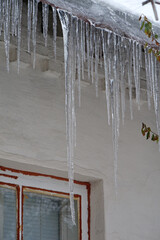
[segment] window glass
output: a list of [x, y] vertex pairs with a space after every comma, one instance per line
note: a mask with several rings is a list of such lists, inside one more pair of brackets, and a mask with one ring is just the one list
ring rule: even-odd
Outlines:
[[73, 227], [70, 215], [70, 208], [69, 199], [61, 196], [61, 195], [56, 196], [50, 195], [34, 192], [30, 192], [25, 190], [23, 193], [23, 239], [26, 240], [79, 240], [79, 222], [78, 218], [79, 212], [79, 201], [75, 199], [75, 209], [76, 225]]
[[15, 240], [17, 237], [17, 216], [16, 209], [17, 211], [16, 204], [16, 189], [11, 189], [0, 186], [0, 240]]

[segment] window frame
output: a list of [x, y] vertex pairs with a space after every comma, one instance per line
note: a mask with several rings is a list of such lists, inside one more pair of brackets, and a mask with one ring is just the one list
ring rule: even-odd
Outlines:
[[[40, 173], [20, 170], [0, 166], [0, 176], [3, 180], [3, 184], [6, 185], [16, 187], [17, 191], [17, 218], [17, 240], [23, 240], [23, 198], [25, 189], [30, 189], [33, 191], [41, 191], [45, 193], [52, 194], [59, 194], [64, 196], [69, 197], [68, 179], [66, 178], [58, 177], [53, 175], [49, 175]], [[79, 198], [79, 226], [78, 230], [79, 236], [78, 240], [90, 240], [90, 182], [75, 181], [74, 180], [76, 192], [75, 190], [74, 198]], [[53, 184], [53, 189], [45, 185], [49, 182]], [[58, 185], [64, 185], [63, 188], [57, 189]], [[55, 185], [57, 188], [54, 189]], [[34, 183], [31, 182], [34, 181]]]
[[[25, 189], [27, 193], [28, 192], [33, 193], [38, 193], [48, 196], [57, 196], [61, 198], [68, 198], [69, 200], [69, 193], [62, 192], [49, 190], [45, 189], [32, 187], [22, 186], [22, 234], [21, 239], [23, 240], [23, 218], [24, 206], [23, 202], [24, 204], [24, 199]], [[81, 213], [81, 195], [77, 194], [74, 194], [74, 199], [77, 200], [78, 200], [78, 240], [81, 240], [82, 238], [82, 233], [81, 228], [82, 230], [81, 216], [82, 218]]]

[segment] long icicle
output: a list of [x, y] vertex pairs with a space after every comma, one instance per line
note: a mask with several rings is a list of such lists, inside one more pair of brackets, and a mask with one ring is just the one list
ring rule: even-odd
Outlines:
[[42, 4], [42, 11], [43, 15], [42, 13], [43, 17], [43, 36], [45, 40], [45, 47], [47, 47], [47, 43], [48, 31], [48, 18], [49, 8], [48, 4]]
[[56, 8], [52, 6], [53, 18], [53, 40], [54, 54], [55, 60], [56, 58], [56, 47], [57, 33], [57, 13]]
[[10, 0], [6, 0], [5, 2], [4, 0], [4, 36], [5, 50], [6, 56], [7, 70], [9, 73], [9, 55], [10, 39]]
[[73, 101], [72, 94], [72, 78], [70, 75], [70, 64], [71, 58], [69, 50], [70, 50], [69, 45], [69, 39], [70, 17], [68, 13], [60, 10], [58, 10], [58, 12], [63, 31], [64, 51], [64, 55], [65, 75], [65, 102], [66, 118], [66, 122], [67, 142], [67, 160], [68, 164], [69, 182], [70, 200], [70, 204], [72, 220], [73, 224], [75, 224], [75, 219], [74, 198], [74, 172], [73, 155], [73, 151], [74, 145], [72, 135], [73, 137], [72, 129], [73, 124], [72, 105], [73, 107], [72, 99]]
[[28, 7], [27, 22], [28, 22], [27, 26], [28, 36], [27, 35], [28, 41], [28, 51], [30, 54], [30, 47], [31, 33], [31, 23], [32, 9], [32, 1], [28, 1]]
[[87, 49], [87, 58], [88, 72], [88, 80], [90, 80], [90, 38], [89, 37], [90, 33], [89, 28], [89, 24], [90, 23], [86, 22], [86, 35]]
[[98, 70], [99, 56], [99, 51], [98, 50], [99, 48], [98, 39], [99, 41], [98, 36], [98, 29], [95, 29], [96, 33], [95, 31], [95, 85], [96, 93], [96, 97], [98, 97], [98, 85], [99, 81], [98, 74]]
[[[107, 45], [108, 39], [106, 39], [106, 33], [102, 31], [103, 47], [104, 64], [105, 76], [105, 85], [106, 99], [107, 105], [108, 121], [109, 126], [110, 124], [110, 98], [109, 83], [108, 69], [107, 62], [107, 50], [108, 52]], [[109, 34], [108, 32], [107, 36], [107, 38]]]
[[37, 22], [38, 6], [38, 4], [39, 0], [33, 0], [33, 5], [32, 20], [32, 35], [33, 51], [33, 69], [35, 69], [36, 59], [36, 38]]
[[130, 112], [131, 120], [133, 119], [133, 115], [132, 100], [132, 53], [131, 55], [132, 51], [132, 44], [130, 39], [128, 45], [129, 43], [129, 45], [127, 49], [128, 65], [128, 80], [129, 96]]
[[148, 107], [149, 111], [151, 108], [151, 93], [150, 84], [150, 80], [149, 77], [150, 79], [149, 75], [148, 62], [149, 61], [148, 58], [148, 53], [146, 47], [145, 49], [145, 64], [146, 78], [147, 92]]
[[80, 19], [76, 18], [76, 31], [77, 47], [77, 63], [78, 79], [78, 94], [79, 104], [79, 108], [81, 105], [81, 60], [80, 45], [80, 27], [79, 20]]
[[17, 71], [19, 74], [20, 63], [20, 59], [21, 43], [21, 28], [22, 12], [22, 8], [23, 2], [22, 0], [18, 0], [18, 10], [19, 8], [18, 15], [19, 13], [18, 18], [18, 28], [17, 43]]

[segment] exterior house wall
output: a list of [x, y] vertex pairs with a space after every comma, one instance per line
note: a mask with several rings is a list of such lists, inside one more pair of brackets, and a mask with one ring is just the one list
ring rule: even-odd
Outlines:
[[[133, 99], [134, 120], [130, 121], [129, 107], [129, 103], [126, 98], [126, 117], [124, 126], [120, 125], [120, 132], [118, 162], [118, 196], [115, 195], [113, 161], [114, 157], [112, 145], [112, 133], [111, 128], [107, 123], [107, 115], [105, 97], [105, 92], [100, 89], [98, 98], [95, 97], [95, 90], [93, 86], [86, 82], [82, 82], [82, 101], [81, 108], [76, 108], [77, 124], [77, 145], [75, 151], [75, 179], [83, 181], [87, 181], [91, 182], [91, 240], [151, 240], [159, 240], [160, 234], [160, 210], [159, 206], [160, 200], [160, 193], [159, 189], [160, 181], [160, 155], [157, 144], [150, 141], [146, 141], [141, 135], [141, 123], [145, 122], [152, 130], [156, 132], [154, 111], [153, 107], [148, 112], [146, 100], [141, 100], [141, 109], [139, 112]], [[65, 108], [63, 52], [62, 39], [58, 37], [57, 44], [57, 61], [49, 58], [47, 70], [42, 72], [40, 62], [44, 63], [43, 58], [47, 59], [44, 49], [41, 44], [37, 45], [37, 50], [39, 54], [37, 57], [38, 62], [36, 70], [32, 70], [30, 62], [32, 57], [25, 54], [25, 48], [22, 48], [22, 59], [19, 76], [17, 73], [15, 60], [10, 65], [10, 73], [6, 72], [4, 48], [3, 41], [0, 45], [0, 132], [0, 165], [8, 167], [51, 174], [63, 177], [67, 177], [66, 147], [65, 124]], [[51, 53], [51, 39], [49, 39], [50, 44], [48, 48]]]

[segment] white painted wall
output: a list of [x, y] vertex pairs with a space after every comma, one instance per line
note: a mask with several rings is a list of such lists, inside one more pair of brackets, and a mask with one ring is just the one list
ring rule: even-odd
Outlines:
[[[94, 87], [86, 83], [82, 84], [82, 104], [81, 108], [77, 108], [77, 146], [75, 152], [75, 178], [81, 180], [92, 182], [91, 204], [91, 240], [159, 240], [160, 236], [160, 155], [157, 144], [150, 141], [145, 140], [140, 131], [142, 121], [146, 123], [154, 131], [156, 131], [156, 127], [153, 107], [149, 113], [146, 101], [141, 102], [141, 111], [138, 111], [135, 102], [133, 103], [134, 115], [134, 120], [131, 122], [128, 109], [126, 114], [125, 125], [120, 127], [119, 155], [118, 164], [118, 195], [116, 200], [114, 188], [113, 165], [113, 157], [111, 129], [107, 124], [107, 116], [105, 100], [105, 92], [99, 91], [99, 98], [96, 99]], [[21, 63], [20, 75], [17, 75], [15, 62], [11, 63], [11, 69], [9, 75], [5, 70], [4, 48], [0, 47], [0, 64], [0, 165], [62, 176], [67, 176], [66, 149], [64, 102], [64, 78], [62, 58], [58, 60], [62, 67], [58, 69], [53, 67], [53, 71], [41, 72], [38, 70], [33, 71], [29, 64]]]

